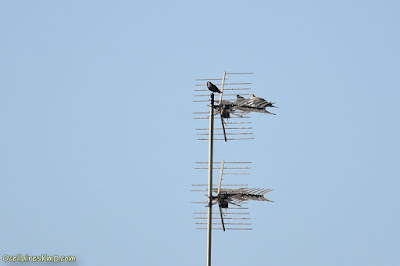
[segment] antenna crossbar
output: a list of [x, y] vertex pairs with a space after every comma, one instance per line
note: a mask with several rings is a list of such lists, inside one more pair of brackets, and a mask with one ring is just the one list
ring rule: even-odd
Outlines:
[[[223, 167], [223, 169], [251, 169], [251, 167]], [[196, 169], [210, 169], [207, 167], [195, 167], [197, 168], [193, 168]], [[222, 168], [214, 167], [212, 168], [215, 169], [220, 169]]]
[[[253, 139], [255, 138], [228, 138], [227, 140], [246, 140]], [[208, 138], [206, 139], [200, 139], [200, 138], [197, 140], [203, 140], [201, 141], [210, 140]], [[226, 139], [213, 139], [216, 140], [224, 140]]]
[[[204, 94], [206, 95], [202, 94], [198, 94], [200, 95], [194, 95], [194, 97], [209, 97], [209, 94]], [[235, 96], [238, 94], [223, 94], [226, 96]], [[249, 94], [240, 94], [246, 96], [251, 95]], [[229, 89], [224, 89], [227, 90]]]
[[[224, 161], [224, 164], [250, 164], [253, 162], [243, 162], [245, 161], [237, 162], [228, 162]], [[208, 164], [208, 162], [194, 162], [197, 164]], [[219, 161], [215, 162], [212, 163], [216, 164], [221, 164], [221, 162], [217, 162]]]
[[245, 122], [227, 122], [228, 126], [230, 124], [250, 124], [251, 122], [252, 121], [247, 121]]
[[[253, 135], [253, 133], [249, 132], [238, 132], [234, 133], [226, 133], [225, 135]], [[210, 134], [206, 133], [198, 133], [195, 135], [200, 135], [198, 136], [202, 135], [203, 137], [203, 135], [207, 136]], [[214, 135], [224, 135], [223, 133], [214, 133]]]
[[[252, 127], [234, 127], [228, 128], [228, 127], [224, 129], [228, 130], [241, 129], [252, 129]], [[195, 130], [210, 130], [207, 128], [198, 128]], [[215, 128], [215, 130], [222, 130], [222, 128]]]
[[[249, 82], [244, 82], [240, 83], [224, 83], [224, 85], [250, 85], [253, 83]], [[195, 86], [207, 86], [207, 84], [195, 84]], [[216, 83], [218, 84], [213, 84], [216, 85], [222, 85], [222, 83]], [[222, 79], [213, 79], [216, 80], [224, 80]]]
[[[251, 213], [246, 212], [248, 213], [242, 212], [235, 212], [237, 213], [233, 212], [228, 212], [224, 214], [239, 214], [248, 215]], [[207, 214], [207, 212], [193, 212], [193, 214]], [[219, 212], [213, 212], [213, 214], [219, 214]]]
[[[248, 119], [251, 117], [245, 116], [240, 116], [238, 117], [232, 117], [228, 119]], [[209, 116], [205, 117], [196, 117], [193, 119], [209, 119]]]
[[[250, 223], [224, 223], [226, 225], [253, 225]], [[221, 225], [222, 223], [218, 222], [216, 223], [212, 223], [216, 225]], [[206, 224], [208, 223], [204, 223], [197, 222], [197, 223], [194, 224]]]
[[[243, 217], [227, 217], [223, 219], [234, 220], [251, 220], [251, 218]], [[194, 219], [198, 220], [198, 219], [202, 220], [205, 219], [209, 219], [206, 217], [194, 217]], [[213, 221], [215, 219], [221, 219], [218, 217], [212, 217]]]
[[225, 175], [248, 175], [251, 173], [225, 173]]
[[[248, 184], [221, 184], [221, 186], [248, 186]], [[192, 186], [208, 186], [208, 184], [192, 184]], [[215, 184], [211, 185], [217, 187], [219, 184]]]
[[[244, 87], [242, 88], [226, 88], [223, 90], [229, 90], [233, 91], [240, 90], [251, 90], [251, 88]], [[193, 91], [210, 91], [207, 89], [196, 89]]]

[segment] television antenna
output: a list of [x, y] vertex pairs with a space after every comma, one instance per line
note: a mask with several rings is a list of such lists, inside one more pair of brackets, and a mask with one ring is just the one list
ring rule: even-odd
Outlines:
[[[232, 184], [228, 186], [222, 184], [224, 169], [228, 169], [225, 165], [225, 161], [219, 162], [222, 164], [220, 168], [220, 177], [218, 185], [213, 185], [213, 171], [215, 169], [213, 158], [214, 140], [244, 140], [254, 139], [250, 130], [252, 129], [249, 113], [255, 112], [276, 115], [266, 110], [269, 107], [277, 108], [274, 102], [269, 102], [262, 98], [257, 97], [253, 94], [249, 94], [251, 82], [233, 82], [227, 81], [231, 75], [250, 75], [254, 73], [228, 73], [224, 70], [222, 79], [217, 78], [197, 79], [198, 83], [196, 85], [194, 102], [200, 103], [209, 102], [209, 112], [202, 111], [194, 112], [196, 119], [209, 119], [209, 128], [196, 128], [197, 132], [198, 140], [209, 140], [209, 155], [208, 162], [200, 162], [200, 164], [208, 164], [207, 168], [204, 167], [200, 169], [208, 169], [208, 185], [202, 184], [193, 186], [207, 186], [208, 190], [202, 189], [194, 191], [207, 191], [207, 202], [193, 202], [198, 203], [207, 204], [207, 216], [196, 216], [195, 219], [207, 220], [207, 223], [199, 222], [198, 225], [207, 224], [207, 228], [197, 227], [200, 229], [207, 229], [207, 266], [211, 266], [211, 251], [213, 223], [213, 219], [212, 215], [218, 213], [213, 213], [212, 209], [213, 205], [218, 204], [220, 217], [219, 217], [222, 230], [252, 230], [248, 226], [252, 223], [241, 222], [236, 223], [223, 221], [230, 218], [233, 220], [247, 220], [248, 212], [241, 212], [235, 213], [238, 217], [223, 217], [229, 214], [234, 216], [234, 212], [228, 212], [235, 209], [242, 210], [242, 205], [251, 200], [273, 202], [263, 196], [273, 190], [267, 189], [249, 188], [245, 185]], [[219, 98], [216, 104], [214, 93], [208, 94], [198, 94], [209, 90], [203, 87], [208, 85], [210, 81], [216, 82], [215, 86], [220, 86]], [[221, 123], [221, 128], [214, 128], [214, 118], [219, 115]], [[206, 214], [205, 212], [195, 212], [195, 214]], [[230, 162], [234, 164], [245, 163], [243, 162]], [[214, 134], [220, 137], [214, 139]], [[224, 93], [231, 91], [235, 93]], [[204, 97], [210, 97], [209, 100]], [[226, 100], [223, 96], [227, 96]], [[217, 129], [217, 133], [213, 132]], [[232, 225], [236, 227], [229, 227]]]
[[[213, 214], [219, 214], [220, 218], [212, 218], [215, 219], [220, 219], [220, 222], [212, 222], [213, 225], [221, 225], [221, 227], [213, 227], [212, 230], [252, 230], [248, 211], [240, 211], [243, 210], [248, 210], [248, 208], [241, 206], [246, 204], [250, 201], [257, 201], [274, 202], [264, 197], [266, 193], [273, 191], [272, 189], [250, 188], [249, 189], [248, 184], [222, 184], [224, 175], [247, 175], [251, 173], [246, 172], [250, 169], [251, 162], [223, 162], [214, 162], [213, 170], [220, 170], [219, 183], [213, 185], [212, 205], [218, 205], [219, 212], [213, 212]], [[197, 228], [195, 229], [208, 229], [199, 225], [204, 225], [208, 223], [201, 221], [197, 221], [208, 219], [205, 216], [206, 212], [194, 211]], [[207, 192], [205, 188], [208, 184], [192, 184], [192, 191], [201, 192]], [[208, 169], [204, 166], [208, 162], [196, 162], [196, 170]], [[195, 204], [207, 204], [207, 201], [194, 201]], [[217, 164], [221, 164], [220, 168], [217, 167]]]
[[[206, 80], [221, 81], [221, 83], [216, 83], [215, 85], [220, 87], [219, 99], [216, 103], [213, 99], [212, 103], [215, 115], [219, 115], [221, 122], [221, 128], [215, 128], [218, 132], [214, 135], [223, 136], [223, 138], [218, 138], [213, 140], [223, 140], [226, 142], [229, 140], [236, 140], [253, 139], [253, 133], [248, 131], [252, 129], [251, 125], [250, 116], [245, 116], [253, 112], [275, 115], [274, 113], [268, 111], [266, 107], [277, 108], [274, 102], [269, 102], [264, 99], [249, 93], [251, 82], [226, 82], [227, 78], [227, 75], [248, 74], [254, 74], [252, 73], [231, 73], [223, 72], [223, 79], [197, 79], [198, 83], [194, 85], [201, 88], [200, 89], [195, 89], [195, 93], [193, 102], [199, 103], [208, 102], [209, 100], [204, 98], [211, 95], [203, 93], [210, 90], [201, 87], [207, 86]], [[194, 112], [195, 118], [193, 119], [210, 119], [210, 113], [205, 111]], [[203, 131], [210, 130], [207, 128], [198, 128], [198, 140], [209, 140], [209, 138], [202, 137], [210, 134]], [[223, 98], [224, 95], [227, 99]]]

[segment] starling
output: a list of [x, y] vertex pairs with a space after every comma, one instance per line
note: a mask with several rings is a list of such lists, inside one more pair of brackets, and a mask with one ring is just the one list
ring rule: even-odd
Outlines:
[[212, 82], [208, 81], [207, 84], [208, 89], [213, 92], [221, 93], [221, 92]]

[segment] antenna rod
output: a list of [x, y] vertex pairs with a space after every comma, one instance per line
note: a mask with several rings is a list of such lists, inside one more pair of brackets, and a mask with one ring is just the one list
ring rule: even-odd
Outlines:
[[224, 89], [226, 75], [226, 71], [224, 71], [223, 76], [221, 87], [221, 91], [219, 100], [219, 104], [221, 104], [223, 91]]
[[210, 115], [209, 134], [209, 148], [208, 179], [208, 213], [207, 236], [207, 266], [211, 266], [211, 251], [212, 229], [212, 199], [213, 177], [213, 151], [214, 129], [214, 93], [211, 93]]

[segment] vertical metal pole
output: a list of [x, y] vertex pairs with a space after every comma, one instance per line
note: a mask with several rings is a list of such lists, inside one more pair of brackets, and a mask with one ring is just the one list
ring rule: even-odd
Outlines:
[[209, 149], [208, 180], [208, 214], [207, 237], [207, 266], [211, 266], [211, 251], [212, 229], [212, 197], [213, 175], [213, 147], [214, 119], [214, 93], [212, 93], [211, 96], [210, 114], [209, 135]]

